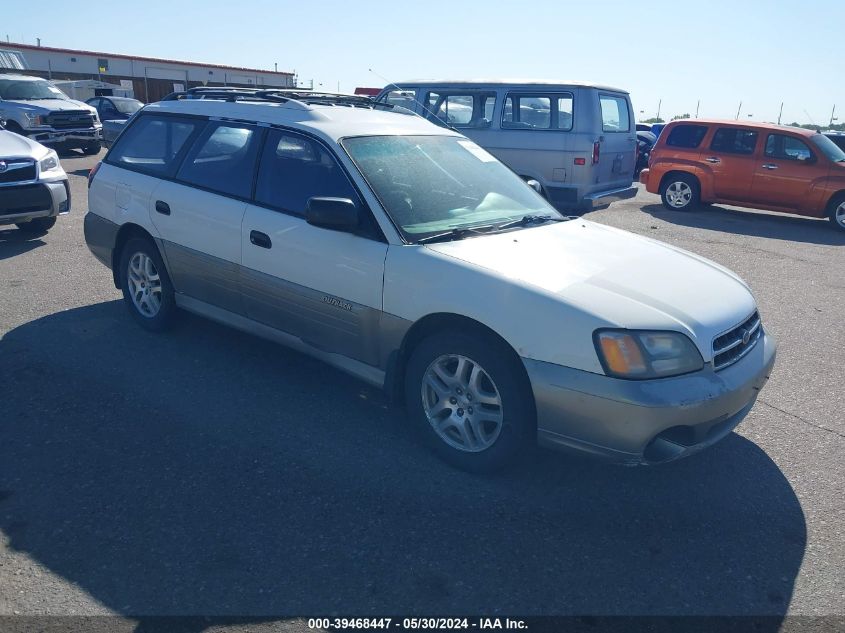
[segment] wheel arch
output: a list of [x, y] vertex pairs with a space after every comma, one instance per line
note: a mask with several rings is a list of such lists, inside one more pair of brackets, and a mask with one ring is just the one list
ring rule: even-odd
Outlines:
[[829, 216], [832, 215], [835, 210], [835, 203], [841, 200], [845, 200], [845, 189], [842, 189], [835, 191], [829, 196], [825, 205], [825, 215]]
[[672, 169], [666, 172], [665, 172], [660, 181], [658, 193], [662, 194], [669, 180], [681, 176], [685, 176], [694, 179], [698, 186], [700, 195], [702, 191], [702, 182], [698, 175], [690, 171], [679, 169]]
[[533, 392], [527, 372], [517, 352], [510, 343], [490, 327], [470, 317], [453, 313], [432, 313], [416, 321], [405, 334], [399, 347], [390, 354], [385, 380], [385, 389], [391, 401], [397, 404], [404, 404], [404, 389], [405, 371], [409, 358], [418, 344], [426, 338], [434, 334], [448, 331], [480, 335], [500, 347], [509, 356], [526, 388], [528, 389], [533, 403]]
[[113, 275], [113, 280], [116, 288], [120, 289], [120, 274], [119, 270], [122, 251], [127, 242], [133, 238], [139, 238], [148, 240], [159, 250], [159, 254], [166, 265], [166, 261], [154, 237], [145, 229], [140, 225], [130, 222], [122, 225], [116, 234], [114, 246], [112, 250], [111, 267]]

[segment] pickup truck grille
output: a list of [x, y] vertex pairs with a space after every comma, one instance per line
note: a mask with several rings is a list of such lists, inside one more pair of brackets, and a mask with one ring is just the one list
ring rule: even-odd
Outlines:
[[12, 159], [14, 160], [0, 160], [0, 185], [5, 184], [32, 181], [36, 179], [36, 167], [34, 161], [28, 160]]
[[738, 361], [751, 351], [761, 337], [763, 330], [759, 314], [756, 310], [748, 319], [738, 326], [713, 340], [714, 369], [718, 371], [731, 365]]
[[90, 111], [84, 110], [76, 111], [65, 111], [50, 113], [46, 118], [47, 124], [56, 129], [85, 128], [89, 128], [93, 126], [94, 120], [94, 115]]

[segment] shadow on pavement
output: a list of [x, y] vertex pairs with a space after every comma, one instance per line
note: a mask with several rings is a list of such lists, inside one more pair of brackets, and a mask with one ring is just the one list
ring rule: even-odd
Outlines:
[[22, 552], [78, 586], [107, 607], [126, 615], [282, 616], [328, 614], [749, 614], [782, 616], [787, 610], [807, 540], [802, 508], [784, 475], [759, 447], [736, 434], [699, 456], [657, 469], [625, 469], [539, 450], [528, 463], [495, 477], [483, 478], [449, 469], [415, 442], [401, 412], [389, 407], [379, 392], [304, 356], [190, 316], [173, 332], [157, 336], [138, 329], [118, 301], [56, 313], [11, 330], [0, 342], [0, 524], [13, 550]]
[[785, 215], [774, 215], [752, 210], [738, 210], [716, 206], [709, 206], [687, 211], [671, 211], [659, 204], [652, 204], [641, 207], [643, 211], [661, 220], [682, 226], [706, 229], [720, 232], [825, 245], [845, 245], [845, 232], [839, 231], [826, 219], [822, 220], [814, 218]]
[[33, 235], [23, 232], [12, 225], [11, 227], [5, 226], [0, 226], [0, 261], [14, 257], [30, 251], [46, 244], [40, 238], [44, 236]]

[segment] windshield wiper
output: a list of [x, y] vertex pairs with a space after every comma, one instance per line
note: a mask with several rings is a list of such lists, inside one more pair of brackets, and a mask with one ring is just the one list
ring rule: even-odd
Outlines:
[[495, 226], [496, 231], [522, 226], [528, 226], [534, 224], [541, 224], [547, 222], [558, 222], [565, 221], [569, 218], [558, 218], [547, 215], [525, 215], [522, 218], [502, 223]]
[[489, 231], [498, 228], [494, 225], [477, 226], [458, 228], [454, 228], [448, 231], [427, 236], [417, 239], [415, 243], [422, 244], [445, 241], [459, 240], [473, 234], [485, 234]]

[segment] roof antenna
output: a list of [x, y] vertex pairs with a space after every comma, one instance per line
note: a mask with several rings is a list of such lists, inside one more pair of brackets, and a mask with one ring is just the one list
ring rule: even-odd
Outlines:
[[[429, 109], [425, 103], [420, 102], [422, 107], [425, 111], [427, 113], [439, 121], [441, 121], [446, 128], [456, 132], [459, 132], [447, 122], [441, 118], [435, 113]], [[392, 87], [398, 90], [407, 90], [390, 81], [375, 71], [371, 68], [367, 68], [370, 72], [385, 82], [387, 87]], [[412, 113], [417, 116], [431, 122], [427, 117], [424, 117], [415, 111], [401, 106], [395, 106]]]

